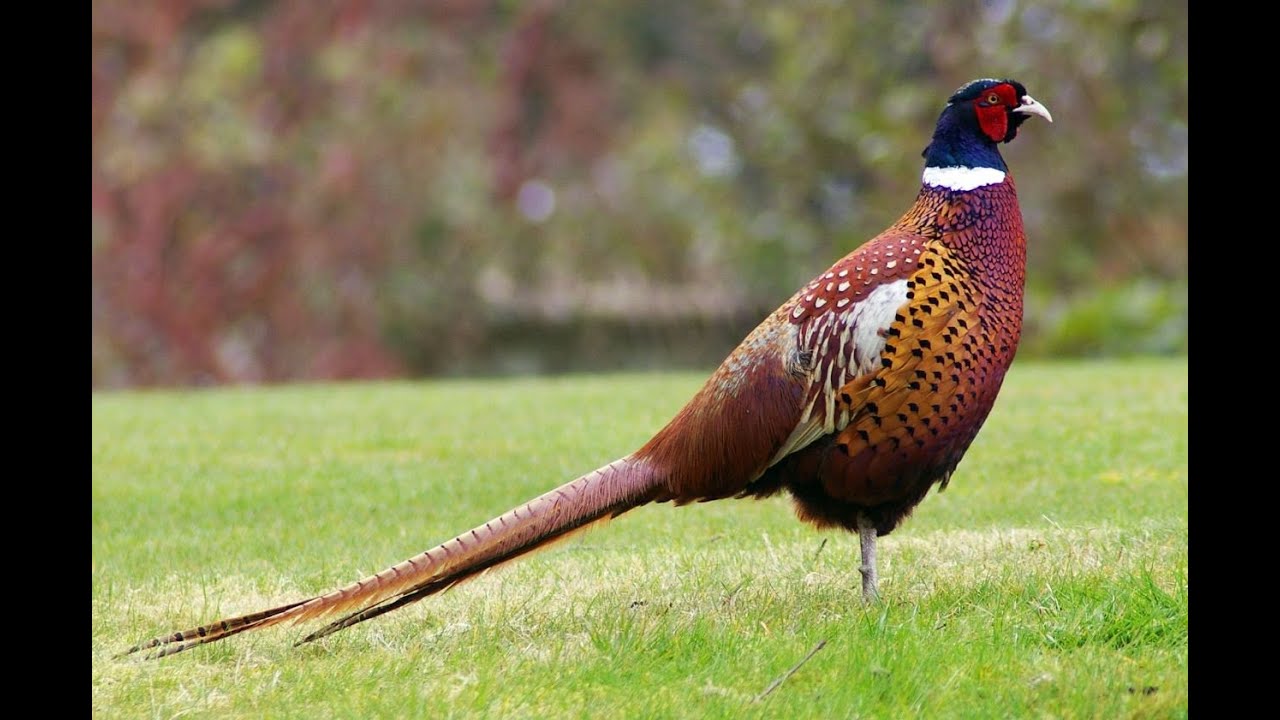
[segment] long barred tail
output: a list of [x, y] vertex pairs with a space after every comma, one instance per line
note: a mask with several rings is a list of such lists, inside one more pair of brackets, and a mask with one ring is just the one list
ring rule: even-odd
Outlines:
[[156, 648], [147, 658], [163, 657], [245, 631], [265, 628], [286, 621], [295, 623], [345, 612], [344, 616], [302, 639], [300, 645], [447, 589], [486, 570], [564, 538], [595, 523], [605, 521], [660, 497], [660, 480], [646, 463], [630, 456], [611, 463], [524, 504], [453, 539], [369, 577], [323, 595], [173, 633], [134, 646], [116, 657]]

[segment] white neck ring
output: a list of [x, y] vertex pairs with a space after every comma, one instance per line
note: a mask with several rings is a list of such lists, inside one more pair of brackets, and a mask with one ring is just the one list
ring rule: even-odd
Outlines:
[[924, 185], [932, 187], [942, 187], [956, 191], [966, 191], [989, 185], [998, 184], [1004, 182], [1006, 175], [1003, 171], [994, 168], [980, 167], [975, 168], [959, 166], [949, 167], [925, 167], [923, 174], [922, 181]]

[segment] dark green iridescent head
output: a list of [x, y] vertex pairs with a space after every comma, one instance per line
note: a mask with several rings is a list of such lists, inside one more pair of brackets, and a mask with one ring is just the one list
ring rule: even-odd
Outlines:
[[1033, 114], [1053, 122], [1047, 109], [1028, 94], [1023, 84], [1011, 79], [987, 79], [972, 80], [960, 88], [950, 97], [940, 116], [931, 142], [922, 153], [928, 167], [986, 167], [1006, 171], [1007, 167], [998, 151], [998, 143], [1012, 141], [1020, 126]]

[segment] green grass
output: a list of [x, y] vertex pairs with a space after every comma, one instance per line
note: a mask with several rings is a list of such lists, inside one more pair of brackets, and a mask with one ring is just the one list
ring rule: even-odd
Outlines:
[[[600, 529], [415, 605], [299, 649], [299, 627], [251, 633], [160, 661], [113, 660], [113, 653], [163, 632], [323, 591], [405, 558], [637, 447], [678, 409], [704, 378], [688, 374], [433, 383], [365, 384], [93, 395], [92, 681], [94, 714], [102, 717], [883, 718], [1161, 718], [1187, 715], [1187, 367], [1184, 359], [1110, 363], [1016, 363], [994, 411], [945, 493], [932, 493], [903, 526], [880, 543], [883, 604], [866, 608], [859, 599], [857, 538], [800, 525], [784, 498], [641, 508]], [[763, 701], [753, 700], [823, 639], [827, 644]]]

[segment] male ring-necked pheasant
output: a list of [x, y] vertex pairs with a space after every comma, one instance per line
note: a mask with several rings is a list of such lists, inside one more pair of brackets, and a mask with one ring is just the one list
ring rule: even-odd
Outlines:
[[944, 488], [992, 407], [1019, 342], [1023, 303], [1025, 236], [1014, 185], [998, 149], [1033, 114], [1052, 122], [1051, 114], [1014, 80], [982, 79], [964, 85], [948, 100], [926, 149], [922, 186], [914, 204], [897, 222], [817, 276], [750, 333], [677, 416], [640, 449], [384, 571], [332, 592], [160, 637], [125, 652], [154, 648], [157, 658], [248, 630], [342, 613], [340, 617], [301, 640], [307, 642], [424, 598], [586, 527], [650, 502], [686, 503], [733, 497], [765, 497], [786, 489], [794, 498], [800, 518], [821, 527], [838, 526], [860, 533], [864, 597], [876, 597], [875, 538], [893, 530], [936, 483]]

